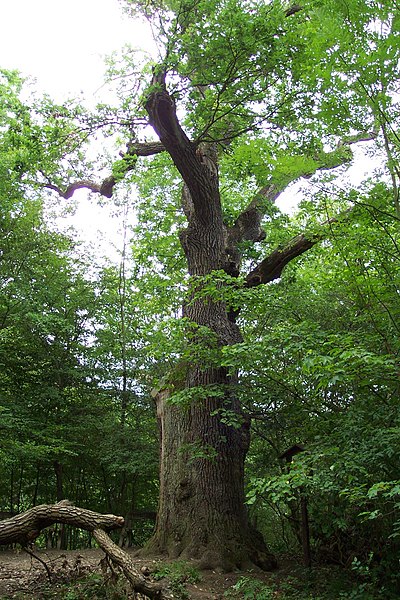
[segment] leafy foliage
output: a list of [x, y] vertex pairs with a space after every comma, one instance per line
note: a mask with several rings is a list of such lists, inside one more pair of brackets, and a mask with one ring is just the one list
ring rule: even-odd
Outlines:
[[157, 580], [167, 578], [168, 580], [168, 585], [177, 598], [185, 599], [190, 597], [185, 587], [186, 582], [187, 583], [197, 584], [201, 579], [199, 571], [192, 565], [184, 561], [177, 561], [168, 564], [164, 564], [156, 569], [153, 574], [153, 578]]
[[[111, 268], [102, 270], [75, 240], [59, 232], [49, 221], [49, 207], [44, 194], [28, 186], [38, 168], [46, 171], [53, 157], [32, 153], [33, 135], [44, 135], [42, 124], [34, 124], [31, 118], [32, 109], [21, 103], [18, 96], [22, 85], [16, 74], [4, 73], [3, 93], [8, 107], [2, 114], [0, 168], [7, 170], [8, 175], [1, 178], [0, 201], [2, 209], [0, 215], [1, 248], [0, 255], [0, 406], [1, 508], [12, 512], [24, 510], [34, 504], [68, 497], [76, 503], [103, 511], [127, 514], [139, 508], [152, 509], [147, 499], [149, 485], [155, 492], [157, 463], [154, 421], [151, 404], [144, 397], [136, 376], [136, 390], [128, 390], [130, 397], [122, 428], [119, 382], [121, 367], [121, 344], [111, 344], [108, 338], [118, 330], [119, 312], [107, 310], [118, 295], [118, 278]], [[44, 130], [56, 138], [60, 151], [71, 152], [60, 137], [61, 133], [51, 121]], [[87, 539], [71, 531], [70, 546], [87, 543]], [[22, 151], [30, 158], [22, 170], [16, 160]], [[137, 373], [144, 368], [138, 354], [131, 370]], [[15, 131], [21, 124], [21, 114], [26, 115], [26, 131]], [[147, 526], [134, 527], [138, 542]], [[37, 145], [37, 152], [44, 150], [42, 139]], [[119, 491], [110, 496], [111, 488]], [[55, 541], [50, 535], [47, 543]]]
[[[251, 390], [248, 409], [256, 414], [255, 430], [264, 442], [257, 441], [250, 461], [249, 504], [278, 507], [280, 518], [292, 523], [295, 534], [299, 536], [299, 499], [302, 494], [308, 498], [313, 549], [316, 557], [348, 566], [354, 559], [370, 566], [370, 573], [376, 572], [386, 579], [398, 556], [398, 507], [397, 482], [399, 474], [395, 457], [398, 453], [398, 397], [397, 354], [399, 346], [397, 318], [399, 308], [398, 295], [393, 284], [398, 278], [398, 259], [393, 260], [398, 242], [397, 220], [383, 204], [390, 205], [388, 190], [378, 185], [365, 195], [356, 197], [356, 208], [351, 217], [351, 227], [346, 222], [333, 231], [329, 242], [316, 253], [311, 252], [296, 266], [262, 299], [257, 296], [257, 307], [265, 301], [265, 312], [260, 308], [257, 322], [249, 327], [249, 339], [227, 353], [228, 364], [245, 363], [251, 347], [251, 359], [243, 373], [245, 389]], [[287, 465], [276, 459], [294, 443], [304, 445], [306, 450]], [[272, 458], [274, 467], [263, 477], [259, 477], [261, 448]]]
[[[247, 462], [248, 506], [268, 537], [272, 535], [270, 521], [283, 532], [276, 546], [300, 549], [300, 498], [308, 500], [313, 559], [342, 565], [358, 574], [360, 587], [351, 598], [379, 587], [387, 596], [398, 588], [400, 516], [399, 429], [399, 194], [398, 15], [393, 1], [305, 0], [297, 11], [278, 0], [129, 1], [126, 9], [146, 17], [156, 30], [160, 52], [156, 65], [126, 49], [124, 59], [109, 59], [109, 77], [120, 77], [118, 109], [102, 104], [94, 114], [70, 101], [58, 107], [48, 98], [21, 100], [23, 83], [15, 72], [1, 71], [0, 146], [0, 368], [0, 501], [3, 509], [21, 510], [38, 501], [51, 501], [60, 493], [94, 509], [133, 514], [135, 508], [154, 508], [156, 500], [157, 443], [150, 389], [161, 382], [172, 390], [170, 402], [184, 409], [207, 398], [221, 400], [214, 414], [227, 426], [239, 431], [247, 415], [253, 419], [253, 439]], [[106, 153], [91, 161], [88, 139], [118, 135], [117, 144], [128, 143], [128, 149], [147, 136], [145, 105], [151, 73], [163, 73], [186, 131], [194, 141], [214, 143], [217, 149], [223, 217], [227, 226], [234, 226], [247, 206], [259, 209], [267, 237], [255, 243], [245, 238], [239, 246], [243, 274], [303, 231], [321, 242], [286, 267], [278, 281], [254, 288], [220, 270], [189, 281], [178, 234], [187, 225], [181, 205], [182, 181], [169, 156], [160, 153], [144, 162], [128, 152], [113, 161]], [[133, 200], [135, 219], [118, 266], [91, 267], [77, 244], [48, 223], [48, 190], [67, 198], [69, 185], [103, 177], [108, 166], [119, 190], [125, 185]], [[199, 300], [230, 307], [243, 331], [242, 342], [223, 346], [211, 327], [180, 319], [182, 302], [187, 306]], [[375, 155], [385, 159], [385, 169], [354, 190], [340, 179], [353, 160], [352, 143], [376, 139]], [[224, 400], [232, 389], [217, 385], [182, 388], [190, 365], [222, 369], [240, 380], [239, 396], [246, 414], [237, 414]], [[273, 202], [292, 182], [312, 183], [293, 217], [281, 213]], [[276, 590], [242, 579], [234, 591], [244, 597], [272, 597]], [[197, 458], [217, 460], [215, 448], [195, 443], [183, 448], [190, 464]], [[296, 443], [306, 449], [286, 464], [278, 457]], [[166, 573], [179, 587], [183, 576]], [[135, 84], [127, 74], [139, 75]]]

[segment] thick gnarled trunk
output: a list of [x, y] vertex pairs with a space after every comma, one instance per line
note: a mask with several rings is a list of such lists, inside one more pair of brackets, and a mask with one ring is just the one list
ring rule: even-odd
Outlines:
[[[245, 421], [238, 429], [223, 423], [219, 411], [222, 402], [212, 397], [193, 402], [186, 410], [168, 403], [168, 392], [164, 390], [157, 394], [157, 409], [162, 434], [160, 480], [160, 497], [156, 531], [146, 550], [147, 552], [164, 553], [173, 558], [189, 558], [198, 560], [200, 568], [218, 568], [229, 570], [256, 565], [267, 570], [275, 567], [275, 560], [267, 551], [260, 535], [250, 528], [244, 503], [244, 461], [249, 441], [249, 424]], [[208, 371], [208, 379], [214, 384], [222, 375]]]
[[[200, 567], [230, 570], [256, 564], [265, 569], [272, 569], [276, 561], [267, 551], [261, 536], [249, 527], [244, 500], [244, 462], [249, 443], [249, 421], [243, 418], [235, 392], [236, 377], [216, 363], [196, 358], [196, 327], [208, 328], [210, 335], [210, 349], [241, 342], [241, 334], [236, 324], [229, 318], [227, 307], [220, 301], [197, 294], [192, 296], [184, 308], [184, 316], [192, 326], [193, 353], [186, 367], [186, 376], [183, 384], [186, 389], [202, 392], [186, 406], [175, 406], [168, 401], [168, 389], [159, 391], [156, 398], [161, 435], [160, 496], [156, 532], [144, 552], [165, 553], [175, 558], [180, 557], [198, 559]], [[166, 90], [164, 74], [155, 75], [153, 82], [155, 89], [150, 95], [146, 104], [151, 123], [182, 176], [184, 184], [182, 202], [189, 226], [179, 235], [191, 276], [205, 276], [217, 270], [224, 270], [230, 274], [230, 250], [231, 240], [223, 220], [218, 178], [217, 155], [212, 145], [202, 144], [196, 146], [188, 139], [177, 118], [173, 99]], [[222, 411], [228, 411], [235, 422], [227, 423], [222, 417]]]
[[[265, 569], [272, 569], [276, 562], [267, 551], [260, 535], [250, 528], [244, 501], [244, 462], [249, 443], [249, 420], [243, 417], [235, 392], [236, 377], [228, 374], [223, 367], [194, 364], [188, 366], [184, 384], [186, 388], [202, 389], [199, 398], [192, 400], [187, 407], [175, 406], [168, 402], [169, 389], [160, 390], [156, 398], [161, 437], [160, 496], [156, 532], [146, 551], [165, 553], [174, 558], [179, 557], [197, 559], [201, 568], [220, 568], [226, 570], [248, 567], [255, 564]], [[210, 328], [214, 342], [225, 345], [240, 341], [240, 333], [236, 325], [229, 320], [224, 305], [206, 300], [196, 300], [185, 307], [185, 314], [194, 323]], [[223, 417], [227, 412], [234, 423], [228, 424]], [[208, 388], [218, 395], [206, 395]]]
[[[144, 552], [165, 553], [172, 557], [197, 559], [201, 568], [219, 568], [230, 570], [255, 564], [267, 570], [275, 567], [275, 560], [267, 551], [261, 536], [250, 528], [244, 501], [244, 462], [249, 443], [249, 421], [243, 417], [235, 392], [236, 377], [217, 364], [205, 364], [196, 359], [194, 349], [193, 358], [186, 367], [185, 389], [201, 390], [200, 397], [191, 401], [188, 406], [175, 406], [168, 402], [169, 389], [159, 391], [156, 398], [161, 435], [160, 495], [156, 532]], [[160, 78], [161, 88], [150, 97], [147, 106], [153, 125], [184, 179], [183, 207], [188, 220], [188, 227], [180, 236], [191, 276], [205, 276], [216, 270], [226, 270], [229, 260], [227, 230], [223, 222], [216, 159], [211, 148], [202, 145], [196, 148], [185, 135], [176, 118], [173, 101], [169, 96]], [[184, 316], [193, 326], [192, 334], [196, 339], [196, 328], [199, 326], [210, 330], [210, 347], [230, 345], [241, 341], [241, 334], [236, 324], [229, 318], [227, 308], [222, 302], [199, 296], [191, 298], [184, 307]], [[222, 417], [222, 411], [228, 411], [235, 422], [228, 424]]]

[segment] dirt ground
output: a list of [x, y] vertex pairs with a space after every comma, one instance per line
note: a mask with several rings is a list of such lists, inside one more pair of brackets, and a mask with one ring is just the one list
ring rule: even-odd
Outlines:
[[[42, 597], [41, 591], [48, 583], [48, 577], [44, 565], [23, 551], [0, 551], [0, 600], [25, 597], [29, 600]], [[94, 572], [101, 573], [100, 561], [104, 557], [104, 553], [99, 549], [88, 549], [75, 551], [35, 550], [35, 554], [47, 565], [52, 574], [53, 585], [58, 585]], [[187, 584], [186, 588], [192, 600], [223, 600], [224, 591], [236, 583], [238, 579], [247, 573], [233, 573], [223, 574], [212, 571], [201, 572], [201, 581], [196, 584]], [[138, 558], [134, 557], [134, 561], [138, 568], [147, 567], [152, 571], [160, 561]], [[266, 582], [272, 575], [260, 573], [256, 577]], [[58, 597], [55, 589], [54, 597]]]

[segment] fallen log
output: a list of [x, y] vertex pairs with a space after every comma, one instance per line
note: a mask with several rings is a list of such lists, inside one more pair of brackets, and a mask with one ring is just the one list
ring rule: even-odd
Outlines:
[[11, 517], [0, 522], [0, 545], [19, 543], [24, 549], [39, 536], [42, 530], [56, 523], [60, 523], [78, 527], [92, 532], [94, 537], [111, 562], [121, 568], [123, 573], [128, 580], [134, 592], [142, 595], [153, 600], [168, 600], [174, 597], [159, 583], [153, 583], [149, 581], [137, 570], [128, 554], [113, 542], [106, 532], [123, 526], [124, 522], [123, 517], [110, 514], [103, 514], [73, 506], [69, 501], [64, 500], [54, 505], [39, 505], [30, 509], [23, 513]]
[[135, 567], [129, 555], [110, 539], [110, 537], [101, 529], [94, 529], [93, 535], [99, 545], [113, 563], [119, 566], [135, 591], [149, 598], [157, 600], [166, 600], [174, 597], [170, 595], [161, 584], [155, 583], [150, 583]]
[[76, 507], [70, 504], [69, 501], [64, 500], [54, 505], [39, 505], [30, 509], [25, 512], [14, 516], [0, 522], [0, 545], [18, 543], [24, 546], [33, 542], [40, 535], [41, 530], [55, 523], [60, 523], [67, 524], [91, 531], [97, 528], [108, 530], [116, 529], [122, 527], [124, 523], [123, 517], [114, 515], [97, 513], [89, 510]]

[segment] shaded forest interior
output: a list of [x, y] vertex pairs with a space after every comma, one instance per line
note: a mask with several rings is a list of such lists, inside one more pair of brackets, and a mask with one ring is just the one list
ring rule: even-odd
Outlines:
[[[351, 590], [339, 590], [341, 599], [397, 598], [400, 591], [400, 393], [400, 265], [399, 16], [392, 1], [308, 0], [301, 5], [282, 2], [184, 1], [176, 2], [125, 2], [128, 12], [151, 23], [159, 45], [157, 59], [127, 49], [108, 61], [107, 78], [117, 105], [105, 101], [94, 109], [72, 99], [60, 105], [39, 94], [16, 72], [0, 70], [0, 522], [40, 505], [56, 505], [66, 499], [75, 507], [125, 519], [110, 535], [118, 548], [143, 549], [141, 556], [163, 555], [169, 561], [193, 561], [196, 569], [219, 573], [258, 569], [269, 571], [289, 560], [320, 573], [331, 567], [348, 579]], [[101, 255], [60, 224], [84, 191], [113, 206], [120, 228], [116, 260]], [[92, 548], [104, 534], [92, 525], [87, 530], [54, 521], [35, 540], [40, 549], [75, 550]], [[279, 587], [256, 590], [250, 578], [235, 581], [231, 597], [318, 599], [313, 591], [284, 590]], [[369, 160], [372, 167], [361, 183], [353, 183], [348, 170]], [[284, 211], [283, 195], [299, 195], [295, 209]], [[153, 582], [147, 590], [156, 598], [165, 593]]]

